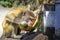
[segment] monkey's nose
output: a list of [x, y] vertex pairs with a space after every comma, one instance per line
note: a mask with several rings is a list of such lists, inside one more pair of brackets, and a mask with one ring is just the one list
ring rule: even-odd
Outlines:
[[21, 23], [24, 27], [25, 28], [29, 27], [28, 26], [27, 22], [25, 21], [21, 22]]
[[27, 28], [28, 26], [28, 24], [23, 24], [24, 28]]

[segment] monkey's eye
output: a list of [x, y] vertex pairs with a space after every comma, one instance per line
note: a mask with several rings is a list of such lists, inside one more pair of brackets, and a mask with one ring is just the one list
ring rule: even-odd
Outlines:
[[26, 12], [23, 12], [23, 16], [27, 15], [26, 14]]

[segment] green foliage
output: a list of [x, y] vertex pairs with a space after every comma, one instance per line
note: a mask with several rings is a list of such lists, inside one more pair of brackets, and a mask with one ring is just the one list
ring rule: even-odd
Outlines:
[[39, 3], [43, 3], [44, 0], [39, 0]]
[[31, 11], [32, 9], [33, 11], [37, 9], [37, 7], [34, 3], [31, 7]]
[[12, 4], [13, 2], [9, 0], [5, 1], [0, 1], [0, 4], [6, 7], [7, 6], [12, 6]]
[[[31, 2], [33, 2], [33, 4], [32, 4], [34, 8], [33, 9], [37, 8], [36, 7], [35, 4], [36, 6], [36, 2], [37, 0], [6, 0], [0, 0], [0, 5], [2, 5], [6, 7], [8, 7], [17, 6], [23, 4], [21, 5], [26, 5], [30, 3]], [[41, 3], [45, 0], [38, 0], [40, 4]]]

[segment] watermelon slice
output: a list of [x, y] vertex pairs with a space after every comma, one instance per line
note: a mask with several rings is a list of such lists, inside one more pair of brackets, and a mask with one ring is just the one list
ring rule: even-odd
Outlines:
[[40, 16], [39, 15], [35, 17], [37, 18], [33, 20], [31, 24], [31, 25], [26, 28], [23, 28], [25, 27], [21, 24], [19, 24], [19, 28], [22, 30], [27, 31], [31, 31], [35, 29], [36, 29], [36, 26], [37, 28], [40, 20]]

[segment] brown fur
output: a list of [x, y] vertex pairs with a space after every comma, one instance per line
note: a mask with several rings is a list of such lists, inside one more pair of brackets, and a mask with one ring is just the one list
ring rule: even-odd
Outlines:
[[[12, 20], [14, 21], [17, 17], [21, 17], [21, 16], [23, 12], [24, 11], [28, 9], [25, 8], [17, 8], [13, 10], [8, 13], [8, 15], [6, 15], [5, 19], [4, 19], [2, 24], [4, 33], [4, 35], [5, 35], [9, 34], [8, 35], [11, 33], [16, 34], [17, 32], [18, 24], [9, 22], [8, 23], [7, 19]], [[30, 16], [35, 17], [34, 14], [32, 16], [32, 12], [28, 11], [26, 12], [29, 13]], [[10, 15], [11, 13], [12, 15], [13, 16]]]
[[[17, 24], [13, 23], [11, 23], [7, 22], [7, 19], [11, 20], [15, 20], [15, 18], [21, 16], [23, 11], [26, 9], [24, 8], [18, 8], [20, 7], [16, 8], [12, 10], [8, 13], [4, 19], [2, 24], [3, 28], [4, 35], [9, 35], [10, 33], [14, 33], [12, 34], [17, 33], [17, 26], [18, 28]], [[10, 16], [9, 14], [13, 14], [15, 16]]]

